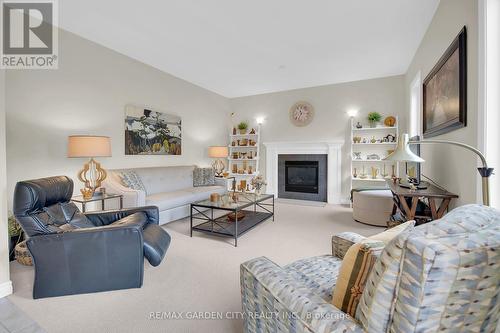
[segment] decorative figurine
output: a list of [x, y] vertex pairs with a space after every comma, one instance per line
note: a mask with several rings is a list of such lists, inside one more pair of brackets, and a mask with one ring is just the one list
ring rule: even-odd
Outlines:
[[361, 156], [361, 152], [353, 152], [354, 156], [355, 161], [356, 160], [360, 160], [362, 159]]
[[256, 132], [254, 128], [252, 128], [249, 134], [256, 134]]
[[353, 177], [356, 178], [357, 178], [358, 174], [357, 176], [357, 170], [355, 167], [354, 170]]
[[359, 123], [361, 122], [357, 122], [356, 127], [357, 129], [361, 129], [363, 126]]
[[375, 143], [378, 141], [374, 138], [376, 137], [374, 135], [371, 140], [371, 143]]
[[381, 173], [381, 175], [383, 178], [387, 178], [388, 175], [386, 171], [386, 166], [384, 162], [383, 169], [383, 173]]
[[367, 155], [367, 160], [380, 160], [380, 156], [377, 154], [369, 154], [371, 155]]
[[237, 131], [236, 127], [233, 127], [232, 134], [235, 135], [237, 134]]

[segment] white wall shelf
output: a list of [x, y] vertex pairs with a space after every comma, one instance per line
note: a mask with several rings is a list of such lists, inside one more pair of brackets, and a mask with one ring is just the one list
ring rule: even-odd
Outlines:
[[[392, 167], [395, 167], [394, 174], [399, 174], [398, 163], [382, 161], [388, 154], [388, 150], [396, 148], [397, 142], [378, 142], [374, 143], [368, 142], [354, 143], [354, 137], [360, 137], [369, 141], [373, 139], [381, 140], [389, 134], [397, 137], [399, 133], [399, 120], [396, 116], [396, 124], [392, 127], [385, 126], [371, 127], [365, 125], [361, 128], [354, 127], [358, 121], [353, 118], [351, 120], [350, 164], [351, 166], [351, 189], [353, 189], [375, 183], [382, 185], [385, 181], [391, 177], [392, 173]], [[367, 155], [376, 154], [381, 158], [375, 160], [367, 159]], [[376, 168], [378, 172], [377, 178], [372, 179], [372, 168]], [[354, 152], [361, 153], [361, 159], [354, 159]], [[359, 175], [363, 173], [363, 168], [366, 178], [360, 178]], [[384, 178], [380, 173], [389, 174]], [[353, 177], [354, 173], [359, 177]], [[354, 171], [356, 168], [356, 174]]]
[[378, 127], [371, 128], [369, 127], [364, 127], [359, 129], [355, 127], [352, 128], [352, 130], [356, 132], [361, 131], [376, 131], [380, 130], [389, 131], [397, 131], [397, 126], [387, 127], [389, 126], [380, 126]]
[[[259, 175], [260, 140], [260, 126], [254, 128], [257, 132], [253, 134], [248, 133], [244, 134], [237, 133], [233, 135], [232, 131], [229, 135], [229, 154], [227, 159], [228, 163], [228, 167], [229, 177], [235, 177], [237, 181], [236, 186], [240, 185], [240, 181], [244, 180], [248, 185], [251, 179]], [[233, 158], [233, 153], [240, 152], [247, 154], [252, 153], [253, 157], [251, 158]], [[252, 145], [238, 146], [238, 140], [245, 139], [255, 141], [255, 145], [251, 146]], [[246, 164], [247, 168], [244, 173], [233, 173], [233, 166], [236, 165], [238, 170], [243, 169], [244, 164]], [[231, 191], [232, 180], [227, 181], [227, 189]], [[252, 173], [248, 174], [248, 167], [252, 167]], [[250, 186], [250, 191], [245, 192], [252, 192], [255, 190]], [[251, 128], [247, 129], [250, 133]], [[234, 141], [235, 145], [232, 144]]]

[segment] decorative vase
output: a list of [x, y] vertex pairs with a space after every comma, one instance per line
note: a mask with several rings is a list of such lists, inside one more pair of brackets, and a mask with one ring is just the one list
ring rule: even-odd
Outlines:
[[232, 134], [235, 135], [237, 134], [237, 131], [236, 127], [233, 127], [233, 129]]
[[247, 129], [240, 129], [240, 134], [242, 135], [246, 134]]
[[375, 121], [369, 121], [370, 127], [371, 128], [375, 128], [377, 124], [377, 122]]
[[372, 167], [371, 169], [371, 173], [372, 179], [376, 179], [379, 171], [378, 168]]
[[353, 177], [356, 178], [357, 178], [358, 174], [357, 176], [357, 170], [355, 167], [354, 170]]

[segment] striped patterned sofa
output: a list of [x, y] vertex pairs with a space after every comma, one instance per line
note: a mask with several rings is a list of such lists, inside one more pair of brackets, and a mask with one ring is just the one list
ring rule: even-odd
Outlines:
[[302, 259], [282, 268], [263, 256], [241, 264], [241, 290], [245, 333], [264, 332], [365, 332], [372, 333], [393, 332], [494, 332], [500, 316], [500, 211], [480, 205], [467, 205], [455, 209], [439, 220], [417, 227], [410, 233], [397, 237], [387, 245], [376, 262], [369, 277], [354, 318], [345, 314], [331, 304], [332, 292], [343, 256], [350, 245], [360, 241], [364, 237], [351, 233], [341, 234], [332, 238], [333, 255]]

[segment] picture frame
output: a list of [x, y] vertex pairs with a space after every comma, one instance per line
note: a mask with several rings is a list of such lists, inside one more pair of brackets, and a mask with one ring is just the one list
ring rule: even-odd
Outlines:
[[182, 155], [182, 122], [181, 117], [171, 114], [149, 108], [129, 104], [125, 106], [125, 155]]
[[423, 137], [426, 138], [437, 136], [461, 128], [466, 127], [467, 123], [467, 31], [465, 25], [463, 28], [425, 79], [423, 83]]

